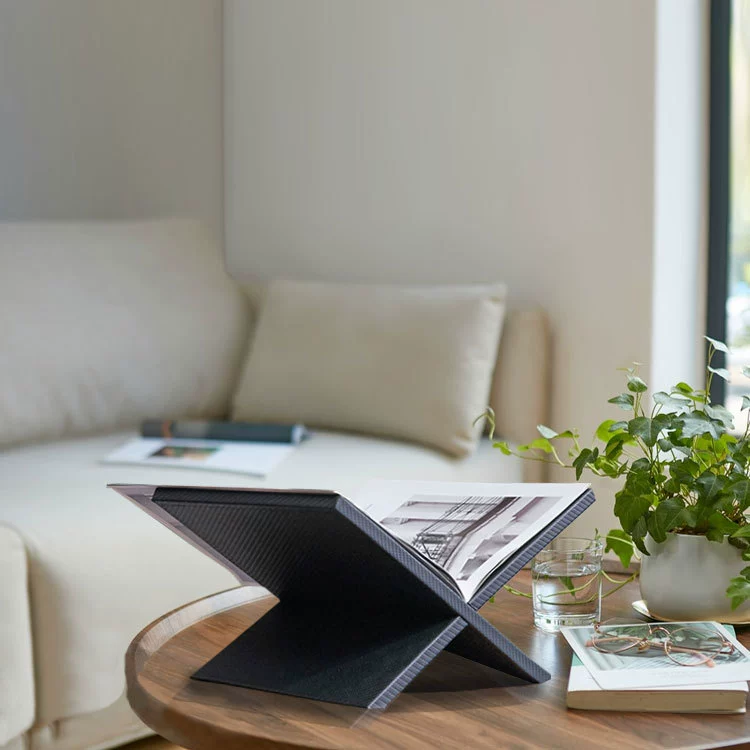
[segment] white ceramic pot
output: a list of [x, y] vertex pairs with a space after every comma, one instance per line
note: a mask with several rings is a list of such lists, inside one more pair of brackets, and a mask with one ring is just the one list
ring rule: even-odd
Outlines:
[[717, 620], [723, 622], [750, 622], [750, 601], [740, 605], [735, 611], [731, 610], [731, 602], [725, 593], [731, 578], [737, 576], [748, 563], [742, 560], [740, 551], [726, 542], [720, 543], [710, 541], [703, 536], [680, 534], [669, 534], [665, 542], [658, 544], [649, 536], [645, 543], [651, 555], [641, 557], [640, 590], [650, 612], [664, 619], [679, 620]]

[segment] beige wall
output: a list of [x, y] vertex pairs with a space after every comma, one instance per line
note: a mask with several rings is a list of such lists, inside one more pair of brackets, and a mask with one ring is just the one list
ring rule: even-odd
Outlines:
[[204, 219], [219, 236], [222, 229], [222, 177], [221, 0], [3, 0], [0, 4], [0, 219], [82, 219], [127, 218], [170, 214], [191, 215]]
[[[274, 276], [426, 282], [507, 281], [515, 304], [541, 304], [551, 313], [555, 336], [554, 427], [579, 426], [586, 435], [606, 415], [617, 416], [605, 401], [620, 390], [621, 377], [614, 369], [635, 360], [647, 361], [650, 353], [654, 157], [653, 148], [655, 4], [650, 0], [523, 0], [377, 0], [225, 0], [225, 102], [226, 235], [229, 269], [246, 280]], [[611, 498], [605, 494], [582, 523], [584, 530], [609, 527]]]

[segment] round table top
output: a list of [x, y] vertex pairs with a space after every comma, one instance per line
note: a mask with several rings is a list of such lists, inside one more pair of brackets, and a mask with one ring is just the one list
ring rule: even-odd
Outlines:
[[[373, 711], [248, 689], [191, 680], [190, 675], [243, 632], [278, 601], [269, 595], [260, 598], [257, 587], [243, 586], [191, 603], [162, 617], [143, 630], [133, 641], [126, 656], [127, 694], [134, 711], [157, 733], [188, 750], [310, 748], [359, 750], [456, 748], [478, 750], [508, 747], [598, 748], [608, 746], [627, 749], [729, 746], [750, 743], [750, 719], [745, 715], [700, 715], [577, 711], [565, 709], [565, 699], [571, 652], [561, 635], [546, 634], [533, 628], [530, 600], [502, 592], [481, 610], [483, 616], [553, 675], [545, 684], [498, 688], [493, 671], [443, 652], [385, 711]], [[629, 584], [605, 601], [603, 617], [637, 617], [629, 606], [639, 595], [637, 584]], [[514, 578], [516, 588], [529, 589], [528, 571]], [[750, 630], [739, 639], [750, 646]]]

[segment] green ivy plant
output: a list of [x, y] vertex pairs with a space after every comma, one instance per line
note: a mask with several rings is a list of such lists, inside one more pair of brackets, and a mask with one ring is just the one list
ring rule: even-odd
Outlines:
[[[621, 419], [606, 419], [597, 428], [592, 446], [582, 447], [578, 431], [571, 429], [558, 432], [543, 425], [537, 426], [540, 437], [527, 444], [513, 447], [503, 440], [492, 443], [504, 454], [550, 463], [574, 470], [578, 480], [586, 471], [622, 482], [621, 489], [616, 493], [614, 511], [621, 527], [606, 534], [606, 551], [613, 551], [627, 569], [636, 548], [643, 555], [649, 554], [645, 544], [647, 533], [658, 543], [664, 542], [670, 532], [703, 536], [715, 543], [727, 542], [740, 550], [743, 560], [750, 562], [750, 456], [749, 421], [743, 433], [735, 433], [732, 414], [723, 406], [711, 404], [710, 393], [712, 378], [719, 377], [729, 381], [729, 371], [711, 365], [717, 351], [728, 353], [727, 345], [706, 336], [708, 343], [708, 361], [705, 389], [696, 389], [681, 381], [667, 391], [658, 391], [648, 398], [648, 386], [639, 375], [639, 363], [625, 370], [627, 390], [608, 400], [624, 413]], [[750, 568], [748, 564], [738, 577], [732, 578], [726, 592], [733, 610], [750, 597]], [[486, 417], [494, 434], [494, 415], [489, 409]], [[750, 409], [750, 397], [743, 395], [742, 410]], [[742, 374], [750, 378], [750, 368], [745, 367]]]

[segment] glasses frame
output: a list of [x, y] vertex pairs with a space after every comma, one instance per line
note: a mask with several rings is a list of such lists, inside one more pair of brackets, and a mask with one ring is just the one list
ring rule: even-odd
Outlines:
[[[733, 654], [736, 649], [733, 643], [717, 632], [716, 634], [719, 644], [718, 648], [710, 649], [687, 648], [676, 644], [673, 639], [674, 634], [684, 630], [690, 630], [690, 626], [684, 626], [671, 633], [665, 626], [638, 622], [622, 622], [615, 619], [594, 623], [595, 635], [585, 644], [604, 654], [635, 655], [651, 649], [661, 650], [675, 665], [687, 667], [702, 666], [715, 667], [714, 657]], [[602, 628], [618, 626], [645, 627], [649, 633], [642, 636], [630, 635], [607, 636]], [[613, 650], [600, 647], [607, 640], [612, 641], [616, 640], [625, 642], [622, 647]], [[678, 660], [675, 656], [678, 653], [690, 654], [696, 659], [695, 663], [688, 664]]]

